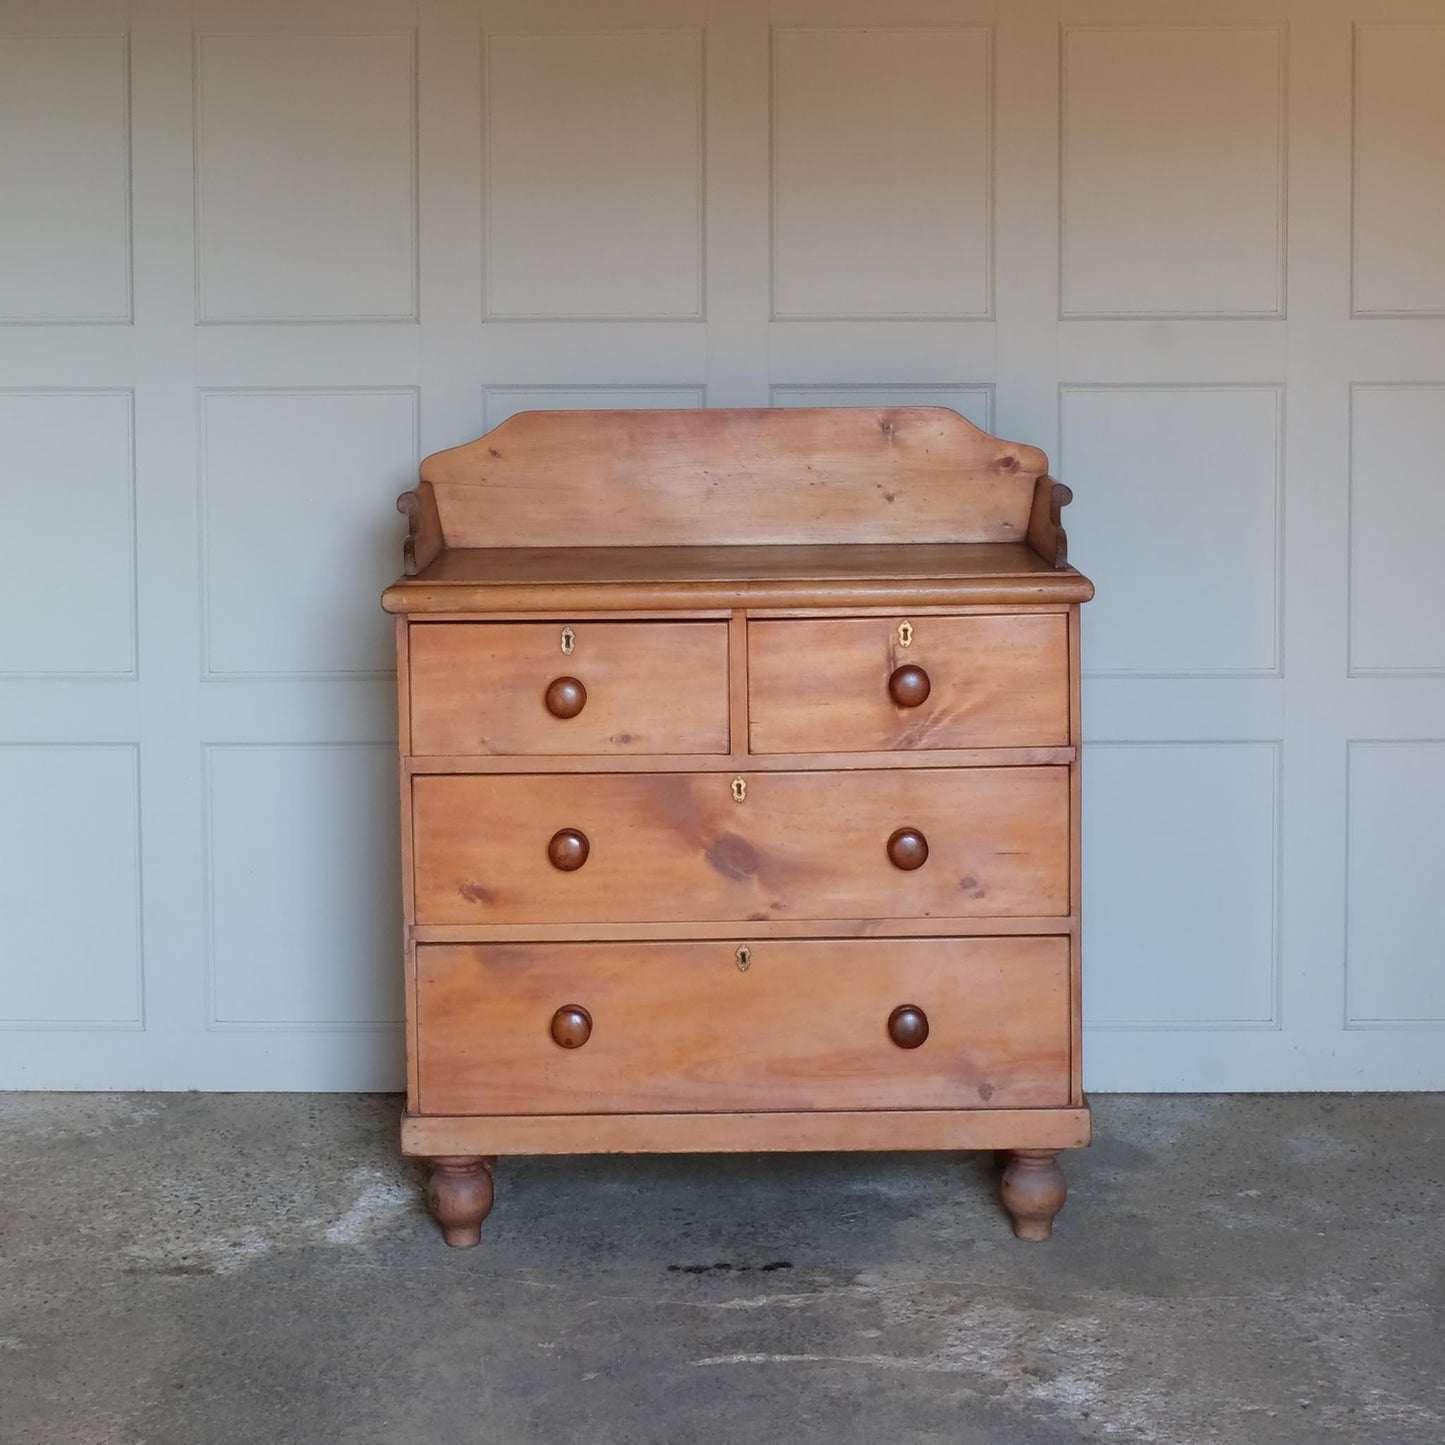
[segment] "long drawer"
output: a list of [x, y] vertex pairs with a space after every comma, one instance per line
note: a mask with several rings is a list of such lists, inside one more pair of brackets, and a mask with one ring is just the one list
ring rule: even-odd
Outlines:
[[1067, 621], [1063, 614], [988, 615], [756, 620], [748, 624], [750, 747], [756, 753], [839, 752], [904, 749], [1064, 746], [1069, 742], [1069, 667]]
[[573, 626], [550, 622], [414, 623], [409, 632], [412, 751], [418, 754], [545, 755], [725, 753], [729, 746], [728, 627], [724, 622], [578, 622]]
[[978, 939], [761, 941], [750, 945], [746, 971], [739, 968], [736, 942], [420, 946], [417, 952], [419, 1103], [425, 1114], [496, 1114], [936, 1108], [1043, 1107], [1069, 1103], [1070, 1045], [1069, 947], [1061, 936]]
[[418, 924], [479, 924], [888, 918], [961, 919], [984, 916], [1063, 916], [1069, 912], [1069, 784], [1063, 766], [888, 771], [549, 775], [421, 775], [412, 781], [415, 917]]

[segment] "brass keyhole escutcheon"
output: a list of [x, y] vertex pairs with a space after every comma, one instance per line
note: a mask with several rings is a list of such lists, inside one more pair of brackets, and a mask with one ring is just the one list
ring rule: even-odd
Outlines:
[[573, 653], [576, 641], [576, 634], [569, 625], [562, 629], [560, 636], [560, 645], [562, 653], [569, 656]]
[[733, 799], [736, 803], [741, 804], [745, 801], [747, 794], [747, 781], [741, 777], [735, 777], [731, 784], [731, 791]]
[[905, 620], [898, 626], [897, 635], [899, 646], [906, 649], [911, 646], [913, 640], [914, 632], [911, 622]]
[[736, 950], [736, 964], [739, 972], [746, 972], [750, 967], [752, 959], [751, 950], [748, 944], [740, 944]]

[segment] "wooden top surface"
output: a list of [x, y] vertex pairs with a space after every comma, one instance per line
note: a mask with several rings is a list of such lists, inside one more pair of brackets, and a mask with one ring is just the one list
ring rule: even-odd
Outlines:
[[1056, 568], [1026, 544], [1010, 543], [542, 548], [447, 548], [416, 576], [399, 581], [385, 592], [382, 605], [391, 612], [509, 611], [529, 608], [584, 607], [596, 609], [833, 606], [911, 604], [1053, 604], [1085, 601], [1094, 593], [1091, 583], [1072, 568]]

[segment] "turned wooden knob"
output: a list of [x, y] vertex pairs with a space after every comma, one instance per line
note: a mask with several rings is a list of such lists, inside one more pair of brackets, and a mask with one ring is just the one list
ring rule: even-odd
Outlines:
[[545, 706], [552, 715], [560, 719], [569, 719], [578, 715], [584, 708], [587, 698], [586, 688], [580, 680], [569, 676], [563, 676], [555, 679], [549, 684], [544, 695]]
[[548, 842], [548, 857], [554, 867], [563, 872], [575, 871], [584, 865], [590, 853], [590, 844], [585, 834], [576, 829], [566, 828], [555, 833]]
[[916, 1049], [925, 1042], [929, 1033], [928, 1018], [922, 1009], [912, 1004], [904, 1004], [894, 1009], [888, 1018], [887, 1027], [890, 1039], [899, 1047], [905, 1049]]
[[922, 667], [910, 664], [897, 667], [889, 677], [888, 689], [894, 703], [901, 707], [918, 707], [928, 698], [931, 687], [929, 676]]
[[888, 857], [895, 867], [908, 872], [922, 866], [927, 859], [929, 850], [926, 838], [919, 830], [907, 827], [898, 829], [891, 834], [886, 844]]
[[580, 1048], [589, 1040], [592, 1029], [592, 1021], [590, 1013], [580, 1005], [570, 1004], [561, 1007], [554, 1013], [551, 1023], [551, 1036], [560, 1047], [567, 1049]]

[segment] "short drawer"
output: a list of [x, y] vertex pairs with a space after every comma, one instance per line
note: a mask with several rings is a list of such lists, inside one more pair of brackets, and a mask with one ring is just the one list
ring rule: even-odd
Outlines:
[[1064, 614], [1040, 614], [761, 620], [748, 623], [750, 748], [757, 754], [992, 747], [1054, 747], [1069, 743], [1069, 662], [1067, 620]]
[[725, 621], [578, 623], [416, 623], [408, 630], [412, 752], [422, 755], [483, 754], [708, 754], [728, 751], [728, 639]]
[[1069, 769], [1056, 766], [884, 771], [546, 775], [424, 775], [412, 780], [415, 922], [425, 924], [1057, 916], [1069, 914]]
[[[749, 945], [749, 967], [739, 970], [736, 942], [431, 945], [417, 948], [418, 1102], [426, 1114], [504, 1114], [1040, 1107], [1068, 1104], [1071, 1026], [1068, 940], [1059, 937], [760, 941]], [[891, 1025], [899, 1009], [914, 1010]]]

